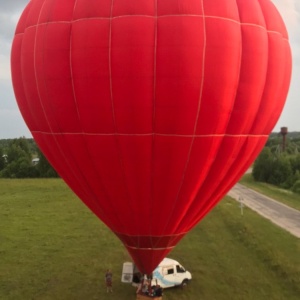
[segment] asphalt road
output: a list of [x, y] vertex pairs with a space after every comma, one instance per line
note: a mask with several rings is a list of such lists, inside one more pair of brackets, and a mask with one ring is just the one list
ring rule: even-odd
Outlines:
[[248, 188], [240, 184], [236, 184], [229, 192], [228, 195], [237, 200], [242, 202], [246, 206], [250, 208], [269, 220], [275, 224], [281, 227], [300, 239], [300, 211], [299, 211], [281, 203], [274, 200], [255, 191]]

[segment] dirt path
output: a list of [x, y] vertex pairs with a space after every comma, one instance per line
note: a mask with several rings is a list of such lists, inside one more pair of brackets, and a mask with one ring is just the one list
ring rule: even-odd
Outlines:
[[275, 224], [281, 227], [300, 239], [300, 211], [299, 211], [281, 203], [274, 200], [255, 191], [248, 188], [240, 184], [236, 184], [229, 192], [228, 195], [239, 201], [242, 197], [242, 203], [246, 206], [250, 208], [269, 220]]

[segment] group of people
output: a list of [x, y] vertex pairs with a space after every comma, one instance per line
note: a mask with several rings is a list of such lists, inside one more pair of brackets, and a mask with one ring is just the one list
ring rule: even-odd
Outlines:
[[153, 297], [158, 297], [162, 296], [162, 293], [163, 291], [160, 285], [156, 283], [155, 285], [152, 285], [152, 278], [153, 277], [149, 276], [140, 275], [140, 278], [136, 293], [141, 293], [148, 296]]
[[[153, 277], [140, 274], [138, 278], [139, 283], [137, 289], [136, 294], [141, 293], [148, 296], [153, 297], [161, 297], [163, 292], [163, 290], [159, 284], [152, 285], [152, 278]], [[111, 270], [109, 269], [108, 268], [105, 274], [105, 281], [107, 293], [112, 292], [113, 292], [112, 285], [112, 279], [113, 275]]]

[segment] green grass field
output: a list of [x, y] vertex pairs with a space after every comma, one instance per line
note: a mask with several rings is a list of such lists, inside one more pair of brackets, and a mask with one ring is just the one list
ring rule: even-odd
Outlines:
[[[0, 300], [73, 300], [94, 299], [135, 300], [135, 288], [120, 282], [122, 263], [129, 260], [128, 254], [118, 240], [72, 193], [60, 179], [34, 180], [1, 180], [0, 181]], [[176, 288], [165, 290], [163, 300], [169, 300], [214, 300], [243, 299], [300, 300], [300, 240], [292, 236], [246, 208], [242, 217], [237, 202], [226, 197], [205, 219], [188, 234], [169, 256], [180, 261], [193, 275], [193, 279], [186, 291]], [[114, 275], [114, 293], [107, 295], [104, 285], [104, 273], [107, 268], [111, 268]]]
[[241, 179], [239, 182], [244, 185], [256, 191], [274, 199], [296, 209], [300, 210], [300, 194], [298, 194], [291, 192], [291, 191], [279, 188], [273, 185], [261, 182], [255, 182], [251, 174], [245, 174]]

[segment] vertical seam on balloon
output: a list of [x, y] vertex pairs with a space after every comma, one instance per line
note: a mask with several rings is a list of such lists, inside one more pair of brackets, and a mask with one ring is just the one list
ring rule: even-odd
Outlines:
[[[41, 99], [40, 91], [37, 79], [36, 62], [36, 47], [37, 33], [39, 26], [36, 26], [35, 38], [34, 47], [34, 63], [35, 81], [37, 90], [40, 104], [42, 108], [46, 122], [47, 122], [49, 130], [50, 130], [50, 135], [53, 136], [55, 141], [58, 148], [62, 154], [64, 156], [63, 150], [62, 152], [60, 147], [58, 141], [57, 143], [56, 135], [53, 134], [53, 131], [47, 116], [43, 103]], [[40, 10], [39, 15], [37, 22], [38, 25], [40, 20], [43, 8], [47, 0], [45, 0]], [[47, 26], [48, 26], [50, 22], [45, 22], [44, 25]], [[46, 88], [45, 80], [45, 78], [43, 81]], [[43, 55], [43, 59], [44, 61], [44, 57]]]
[[[32, 113], [31, 107], [28, 102], [28, 97], [26, 95], [24, 83], [24, 72], [22, 66], [22, 55], [20, 55], [20, 66], [21, 78], [23, 90], [26, 98], [27, 107], [30, 109], [30, 113], [31, 117], [35, 114]], [[27, 28], [26, 29], [24, 25], [23, 32], [16, 34], [15, 33], [14, 39], [15, 41], [15, 37], [19, 35], [22, 35], [20, 48], [22, 49], [22, 47], [25, 35], [25, 32]], [[27, 15], [26, 20], [27, 21], [23, 23], [26, 24], [29, 17], [29, 13], [31, 10], [30, 6]], [[29, 3], [28, 5], [30, 5]]]
[[[232, 104], [229, 116], [227, 122], [225, 132], [227, 132], [228, 126], [229, 126], [232, 115], [233, 110], [236, 102], [236, 97], [240, 81], [241, 68], [243, 44], [242, 40], [243, 38], [241, 28], [241, 23], [240, 14], [239, 14], [239, 18], [240, 30], [240, 52], [238, 70], [238, 75], [237, 86], [235, 90], [234, 100]], [[201, 204], [202, 205], [198, 208], [202, 207], [205, 208], [207, 203], [210, 203], [210, 200], [214, 194], [215, 191], [212, 191], [210, 195], [208, 195], [208, 198], [204, 199]], [[207, 175], [203, 183], [204, 185], [206, 180], [210, 177], [211, 170], [210, 170]], [[225, 135], [219, 145], [219, 149], [222, 149], [222, 146], [224, 141]], [[194, 204], [196, 202], [199, 194], [199, 190], [195, 197], [195, 200], [191, 203]], [[239, 151], [241, 151], [241, 148], [237, 149], [236, 149], [234, 153], [231, 154], [233, 155]], [[223, 155], [218, 151], [216, 153], [216, 159], [219, 155]], [[192, 217], [199, 215], [197, 213], [193, 213]], [[239, 10], [238, 4], [236, 3], [238, 14]], [[228, 170], [231, 168], [233, 162], [232, 162], [230, 167], [229, 165]], [[236, 136], [240, 139], [242, 138], [240, 137]]]
[[[239, 21], [240, 27], [240, 49], [239, 64], [238, 69], [239, 75], [238, 73], [237, 87], [236, 85], [234, 100], [231, 108], [230, 115], [227, 122], [225, 132], [227, 132], [230, 122], [235, 104], [236, 104], [236, 98], [238, 90], [240, 85], [241, 69], [243, 53], [243, 37], [241, 20], [238, 2], [236, 1], [236, 8], [238, 12]], [[224, 138], [219, 146], [221, 147], [224, 140]]]
[[[48, 125], [48, 127], [50, 131], [50, 135], [53, 136], [53, 137], [56, 142], [56, 144], [62, 155], [65, 157], [65, 156], [58, 142], [57, 143], [56, 135], [53, 134], [53, 131], [50, 123], [47, 116], [43, 103], [41, 99], [40, 91], [37, 79], [36, 62], [36, 48], [37, 34], [39, 26], [36, 26], [35, 38], [34, 45], [34, 65], [35, 81], [39, 99], [40, 104], [44, 114], [45, 119]], [[45, 0], [42, 5], [40, 10], [39, 15], [37, 22], [38, 25], [40, 20], [43, 8], [47, 0]], [[47, 26], [52, 22], [45, 22], [44, 25]], [[45, 80], [45, 78], [43, 81], [46, 88]], [[44, 57], [43, 55], [43, 59], [44, 61]], [[74, 176], [76, 177], [75, 173]]]
[[[240, 16], [238, 3], [236, 1], [236, 5], [238, 13], [239, 18], [240, 30], [240, 51], [238, 71], [238, 75], [237, 86], [235, 90], [235, 94], [233, 103], [231, 108], [230, 115], [227, 122], [225, 132], [227, 132], [228, 127], [230, 123], [232, 115], [232, 113], [236, 104], [236, 98], [239, 86], [240, 86], [240, 81], [241, 69], [243, 50], [243, 42], [242, 25]], [[215, 191], [211, 191], [213, 192], [209, 195], [208, 199], [203, 199], [205, 200], [201, 203], [201, 207], [206, 208], [206, 210], [211, 210], [209, 209], [213, 206], [211, 205], [206, 206], [208, 205], [205, 204], [210, 203], [212, 197], [214, 200]], [[244, 145], [243, 141], [243, 145], [234, 151], [234, 153], [230, 153], [233, 155], [238, 154], [242, 151]], [[219, 149], [222, 148], [225, 136], [224, 136], [221, 142], [220, 141]], [[227, 170], [228, 172], [234, 163], [234, 160], [229, 167], [228, 166]], [[208, 177], [209, 179], [210, 171], [207, 175], [205, 180], [207, 180]], [[218, 151], [216, 155], [217, 158], [220, 154]], [[237, 136], [240, 141], [241, 137], [242, 136]], [[193, 215], [193, 217], [198, 215], [197, 213]], [[196, 194], [195, 199], [199, 198]]]
[[[284, 35], [283, 31], [279, 32], [273, 30], [269, 30], [268, 25], [267, 27], [267, 22], [265, 22], [266, 26], [265, 30], [266, 30], [268, 38], [268, 52], [270, 52], [270, 51], [269, 41], [271, 34], [280, 34], [282, 44], [289, 41], [288, 39], [288, 35]], [[274, 123], [273, 119], [271, 119], [267, 122], [266, 122], [262, 132], [266, 132], [266, 130], [270, 131], [269, 127], [270, 128], [274, 127], [276, 123]], [[260, 7], [264, 18], [266, 21], [265, 13], [266, 9], [263, 8], [261, 4], [261, 0], [258, 0], [258, 4]], [[276, 11], [278, 15], [277, 17], [280, 18], [282, 18], [281, 17], [273, 3], [271, 3], [267, 4], [273, 6]], [[268, 76], [267, 76], [269, 72], [267, 70], [266, 76], [266, 80]], [[284, 58], [286, 62], [288, 58], [285, 56]], [[252, 126], [251, 130], [252, 132], [253, 130], [253, 126]], [[282, 81], [281, 84], [282, 86], [284, 81]], [[281, 114], [278, 114], [278, 118], [280, 115]], [[284, 27], [284, 31], [286, 30]], [[269, 64], [268, 62], [268, 66], [269, 68]], [[263, 92], [263, 94], [262, 97], [264, 94]]]
[[[80, 123], [81, 123], [80, 118], [75, 91], [73, 76], [72, 59], [72, 38], [73, 26], [73, 22], [70, 22], [70, 27], [69, 48], [69, 58], [70, 74], [72, 90], [73, 96], [74, 104], [76, 108], [77, 115], [79, 122]], [[96, 196], [93, 192], [91, 188], [88, 190], [92, 191], [93, 197], [93, 206], [98, 207], [99, 209], [99, 205], [96, 200]], [[85, 174], [82, 174], [82, 178], [83, 178], [87, 187], [90, 187], [89, 183], [85, 176]], [[79, 0], [75, 0], [74, 3], [72, 16], [74, 16], [74, 12], [76, 8], [77, 2]], [[72, 172], [79, 183], [80, 182], [82, 181], [76, 175], [76, 173]], [[100, 212], [103, 216], [104, 215], [103, 213], [100, 207]], [[65, 161], [68, 162], [68, 158], [65, 158]], [[85, 185], [82, 185], [84, 189], [85, 189]], [[63, 151], [63, 156], [66, 157], [64, 153]], [[84, 138], [83, 134], [80, 135]], [[67, 143], [67, 145], [69, 149], [69, 145]], [[69, 169], [72, 170], [72, 168]]]
[[[40, 95], [39, 95], [41, 107], [43, 108], [45, 118], [47, 121], [49, 128], [51, 132], [50, 134], [54, 139], [54, 140], [56, 143], [56, 145], [62, 156], [63, 157], [65, 158], [65, 162], [66, 161], [68, 166], [70, 166], [67, 159], [66, 160], [66, 156], [62, 150], [60, 145], [58, 141], [57, 140], [56, 135], [53, 131], [51, 126], [48, 120], [47, 115], [45, 112], [45, 110], [42, 102], [41, 99]], [[74, 177], [72, 177], [77, 179], [77, 183], [81, 185], [81, 181], [76, 174], [72, 170], [72, 168], [69, 168], [72, 173]], [[52, 22], [47, 22], [49, 23], [45, 23], [46, 26]], [[46, 84], [44, 79], [44, 84], [46, 89]], [[59, 127], [60, 127], [58, 123], [57, 125]], [[47, 1], [45, 0], [44, 4]], [[84, 185], [83, 188], [85, 191]], [[35, 50], [34, 53], [36, 52]], [[38, 88], [38, 85], [37, 86]]]
[[[258, 107], [258, 111], [259, 111], [263, 101], [263, 96], [264, 96], [267, 79], [269, 71], [269, 55], [266, 57], [268, 57], [267, 68], [265, 76], [265, 81], [263, 89], [261, 96], [260, 103]], [[258, 6], [259, 6], [261, 11], [261, 15], [263, 16], [265, 23], [265, 28], [267, 35], [267, 50], [269, 54], [269, 34], [266, 21], [265, 19], [265, 15], [264, 14], [259, 0], [257, 0]], [[255, 120], [257, 119], [257, 115], [254, 119], [249, 131], [249, 133], [252, 133], [254, 124], [256, 123]]]
[[[191, 154], [195, 139], [195, 135], [197, 127], [199, 117], [200, 113], [200, 109], [202, 100], [203, 89], [204, 83], [205, 67], [206, 49], [207, 45], [206, 32], [206, 24], [204, 6], [203, 1], [201, 1], [201, 3], [203, 14], [203, 45], [202, 66], [202, 72], [199, 95], [199, 99], [197, 109], [197, 113], [194, 125], [192, 140], [191, 141], [187, 158], [184, 170], [183, 169], [183, 174], [181, 179], [175, 201], [173, 202], [173, 206], [168, 219], [163, 230], [163, 232], [167, 229], [174, 213], [176, 205], [178, 202], [179, 197], [185, 178], [188, 166], [190, 162], [190, 160]], [[179, 224], [184, 218], [184, 216], [183, 216], [177, 224]], [[174, 228], [173, 227], [172, 232], [174, 232]], [[176, 225], [177, 229], [178, 225]]]
[[[70, 66], [70, 72], [72, 83], [72, 87], [74, 102], [76, 109], [78, 119], [80, 124], [81, 124], [80, 114], [79, 111], [78, 106], [75, 89], [73, 73], [72, 62], [72, 35], [73, 29], [71, 26], [70, 41], [70, 62], [69, 60]], [[89, 191], [90, 193], [93, 197], [89, 203], [92, 203], [93, 207], [95, 207], [99, 209], [99, 213], [101, 214], [103, 222], [104, 221], [106, 221], [106, 224], [110, 224], [111, 227], [111, 223], [107, 222], [107, 220], [105, 216], [105, 213], [102, 208], [99, 204], [97, 200], [97, 196], [94, 192], [90, 185], [89, 181], [85, 176], [85, 174], [81, 174], [84, 179], [87, 187], [88, 186], [89, 187]], [[75, 0], [74, 2], [73, 13], [73, 17], [75, 12], [75, 11], [78, 1], [79, 0]], [[90, 153], [88, 150], [87, 143], [84, 143], [84, 147], [85, 147], [90, 158]], [[84, 140], [86, 136], [82, 130], [81, 131], [81, 135]], [[107, 194], [104, 188], [104, 194], [106, 194], [107, 196]], [[90, 164], [94, 167], [94, 163]], [[97, 169], [95, 169], [95, 173], [97, 173]], [[92, 159], [89, 160], [92, 162]], [[75, 22], [71, 22], [72, 24]]]
[[[36, 26], [34, 42], [34, 47], [33, 51], [34, 59], [34, 66], [35, 82], [38, 94], [39, 100], [41, 106], [46, 120], [48, 125], [51, 132], [52, 134], [52, 129], [50, 125], [49, 121], [45, 112], [45, 109], [42, 101], [41, 100], [40, 90], [39, 88], [37, 75], [36, 62], [36, 54], [37, 38], [38, 26]], [[38, 24], [41, 17], [42, 11], [46, 1], [48, 0], [44, 0], [44, 1], [40, 9], [39, 16], [37, 21], [37, 25]], [[47, 22], [46, 25], [47, 27]]]
[[[112, 26], [113, 14], [114, 0], [111, 0], [110, 14], [109, 23], [109, 45], [108, 49], [109, 65], [109, 70], [110, 92], [110, 97], [112, 110], [112, 114], [114, 126], [115, 133], [114, 134], [115, 138], [116, 146], [118, 153], [119, 161], [122, 175], [125, 188], [127, 195], [127, 199], [129, 199], [129, 195], [128, 186], [127, 186], [125, 173], [124, 164], [121, 154], [121, 149], [120, 144], [116, 119], [113, 95], [112, 80], [112, 60], [111, 56], [112, 46]], [[126, 229], [126, 226], [123, 226], [122, 221], [119, 217], [117, 213], [116, 212], [117, 218], [118, 220], [119, 218], [119, 223], [118, 225], [122, 228], [128, 233]], [[129, 206], [132, 206], [130, 205], [131, 201], [129, 201]], [[134, 217], [134, 213], [132, 217], [133, 219]], [[114, 203], [114, 201], [111, 202]], [[117, 211], [116, 209], [115, 212]]]
[[[241, 31], [240, 38], [240, 51], [239, 68], [238, 70], [239, 74], [237, 82], [237, 88], [236, 88], [234, 100], [231, 109], [230, 116], [228, 119], [226, 126], [225, 132], [226, 132], [232, 116], [232, 112], [235, 105], [236, 96], [237, 94], [237, 90], [239, 85], [240, 79], [241, 64], [242, 58], [242, 34], [241, 29], [242, 25], [240, 17], [240, 13], [239, 16], [239, 22], [235, 22], [239, 24], [240, 24], [240, 33]], [[192, 209], [194, 203], [198, 202], [197, 201], [200, 190], [199, 189], [196, 195], [195, 194], [195, 198], [191, 203], [190, 209], [191, 208], [193, 212], [190, 216], [190, 218], [194, 219], [199, 215], [196, 211]], [[213, 191], [201, 202], [201, 206], [199, 208], [205, 208], [208, 206], [205, 204], [209, 203], [210, 200], [214, 194], [215, 191]], [[211, 172], [214, 168], [211, 168], [206, 176], [206, 177], [203, 182], [202, 185], [203, 186], [210, 176]], [[224, 135], [219, 145], [219, 149], [222, 148], [222, 145], [224, 141], [225, 135]], [[217, 151], [215, 159], [221, 154]], [[237, 135], [234, 136], [240, 139], [241, 139], [241, 136]], [[236, 1], [237, 10], [239, 13], [238, 5]], [[237, 151], [239, 150], [235, 150], [235, 154]], [[182, 218], [183, 222], [185, 218]], [[230, 167], [228, 167], [229, 171]], [[210, 165], [213, 166], [213, 164]], [[209, 207], [211, 207], [210, 204]], [[262, 26], [257, 26], [260, 27]]]
[[[203, 0], [201, 2], [203, 14], [203, 28], [204, 36], [203, 57], [202, 64], [203, 62], [202, 69], [202, 78], [200, 88], [199, 99], [196, 118], [194, 126], [194, 130], [193, 134], [195, 135], [197, 128], [202, 100], [204, 83], [205, 73], [205, 67], [206, 49], [207, 45], [206, 26], [206, 19]], [[183, 177], [181, 182], [180, 189], [183, 184], [183, 183], [187, 169], [189, 163], [192, 150], [195, 141], [195, 137], [193, 135], [189, 151], [188, 157], [184, 171]], [[181, 222], [186, 218], [186, 213], [180, 218], [179, 222], [177, 222], [175, 230], [176, 230], [177, 232], [180, 227]], [[179, 189], [177, 198], [180, 196], [179, 195], [180, 191]], [[177, 199], [176, 198], [176, 201], [177, 203]]]
[[[151, 192], [150, 211], [150, 216], [153, 217], [153, 204], [152, 204], [154, 200], [154, 173], [155, 151], [155, 136], [154, 134], [156, 126], [156, 79], [157, 73], [156, 75], [157, 70], [156, 67], [157, 67], [156, 63], [157, 59], [157, 48], [158, 20], [158, 5], [157, 0], [154, 1], [155, 9], [155, 22], [154, 51], [154, 58], [153, 79], [153, 100], [152, 121], [152, 143], [151, 164], [151, 183], [150, 188]], [[151, 222], [149, 222], [150, 224], [150, 234], [151, 236], [152, 229]], [[152, 248], [154, 246], [152, 243], [152, 239], [150, 236]]]
[[[270, 119], [267, 124], [266, 122], [264, 128], [262, 131], [265, 132], [271, 130], [276, 124], [277, 123], [272, 122], [272, 119]], [[268, 52], [270, 48], [269, 45], [270, 34], [274, 34], [278, 33], [276, 31], [268, 30], [267, 21], [266, 24], [266, 29], [268, 37]], [[278, 34], [280, 34], [282, 38], [281, 44], [283, 44], [285, 40], [285, 39], [283, 36], [282, 32]], [[279, 14], [276, 8], [273, 3], [270, 3], [274, 8], [276, 10], [277, 14]], [[263, 9], [261, 8], [262, 12], [263, 17], [265, 18], [265, 15]], [[284, 82], [284, 80], [281, 81], [281, 86], [283, 86]], [[258, 0], [258, 2], [260, 6], [261, 7], [261, 3], [259, 2], [262, 0]], [[280, 113], [276, 115], [278, 116], [278, 118], [280, 117]], [[286, 56], [284, 56], [285, 61], [287, 61], [286, 58]], [[277, 111], [273, 110], [273, 114], [274, 113]], [[288, 35], [286, 40], [288, 41]], [[285, 65], [285, 70], [283, 71], [286, 71], [286, 67]], [[282, 106], [281, 111], [283, 108]], [[271, 129], [267, 129], [270, 128], [272, 128]], [[280, 15], [279, 16], [280, 18]], [[268, 75], [268, 72], [267, 73]], [[282, 91], [282, 88], [281, 89]], [[288, 90], [287, 91], [288, 93]], [[285, 100], [286, 102], [286, 99]]]
[[[81, 124], [81, 120], [79, 111], [78, 106], [77, 99], [75, 91], [74, 80], [73, 74], [72, 57], [72, 43], [73, 27], [71, 23], [70, 36], [69, 44], [70, 52], [69, 59], [71, 80], [73, 96], [74, 102], [76, 109], [78, 119], [80, 124]], [[73, 17], [74, 15], [74, 14], [78, 0], [75, 0], [73, 10]]]
[[[236, 104], [236, 98], [237, 94], [240, 84], [241, 68], [243, 52], [243, 38], [242, 25], [252, 25], [250, 24], [244, 23], [242, 24], [240, 15], [239, 6], [237, 2], [236, 1], [236, 5], [239, 16], [240, 30], [240, 55], [238, 71], [239, 73], [237, 84], [237, 87], [235, 91], [235, 95], [233, 104], [231, 109], [230, 116], [227, 123], [225, 132], [227, 132], [227, 130], [231, 120], [232, 114], [234, 107]], [[216, 201], [215, 190], [209, 196], [209, 198], [204, 201], [201, 207], [207, 208], [203, 211], [209, 211], [212, 207], [213, 206], [210, 202], [212, 200], [210, 199], [215, 199], [214, 204]], [[245, 143], [246, 140], [243, 139], [241, 147], [235, 150], [235, 152], [231, 154], [239, 156], [242, 151], [243, 151]], [[234, 160], [228, 168], [227, 169], [227, 173], [231, 169], [234, 164]], [[224, 141], [224, 137], [221, 143], [220, 144], [220, 148], [222, 148], [222, 145]], [[197, 218], [198, 214], [194, 214], [195, 218]], [[242, 139], [242, 135], [237, 138]], [[205, 205], [208, 203], [211, 205]], [[218, 194], [220, 194], [219, 191]], [[263, 26], [258, 26], [261, 27]]]
[[[71, 81], [72, 89], [74, 104], [76, 108], [76, 111], [79, 123], [80, 124], [82, 125], [82, 123], [78, 106], [75, 88], [73, 72], [72, 57], [72, 40], [73, 26], [74, 22], [69, 22], [71, 23], [70, 34], [69, 46], [70, 52], [69, 58], [70, 72]], [[93, 207], [97, 208], [99, 213], [103, 216], [104, 216], [106, 215], [105, 214], [98, 202], [97, 199], [98, 198], [91, 187], [88, 179], [87, 179], [85, 174], [81, 172], [83, 178], [85, 182], [87, 187], [89, 187], [89, 193], [87, 193], [93, 195], [92, 196], [86, 204], [91, 203], [92, 203]], [[89, 148], [87, 147], [87, 143], [83, 142], [84, 147], [86, 148], [86, 152], [91, 162], [91, 165], [94, 169], [95, 173], [97, 173], [97, 169], [95, 168], [91, 158]], [[73, 11], [72, 16], [75, 16], [74, 15], [78, 1], [79, 0], [75, 0], [74, 3]], [[80, 125], [81, 131], [81, 137], [84, 141], [86, 137], [86, 136], [83, 131], [81, 126]], [[107, 223], [107, 219], [104, 217], [102, 221], [106, 220]], [[78, 177], [78, 181], [80, 182], [81, 181]], [[104, 190], [104, 194], [106, 194], [107, 196], [107, 194]], [[75, 178], [76, 176], [74, 172]], [[70, 170], [72, 169], [71, 167]]]
[[[74, 104], [76, 108], [76, 111], [79, 123], [79, 124], [83, 123], [81, 121], [77, 100], [75, 89], [73, 72], [72, 57], [72, 45], [73, 27], [73, 23], [75, 22], [71, 22], [70, 34], [69, 45], [70, 52], [69, 57], [70, 74], [72, 89]], [[104, 215], [100, 206], [98, 202], [97, 201], [97, 197], [91, 188], [89, 182], [86, 178], [84, 173], [83, 172], [82, 177], [84, 178], [86, 185], [90, 187], [89, 188], [90, 191], [93, 195], [93, 201], [95, 204], [100, 210], [101, 214]], [[73, 10], [72, 17], [74, 17], [74, 15], [78, 0], [75, 0]], [[81, 128], [81, 138], [85, 140], [85, 134], [84, 136], [83, 132]], [[88, 148], [84, 142], [83, 144], [86, 149], [88, 154], [89, 154]], [[90, 160], [92, 161], [91, 157]]]
[[[228, 190], [228, 186], [233, 186], [237, 179], [238, 178], [240, 173], [241, 173], [241, 170], [245, 171], [248, 169], [252, 162], [253, 161], [249, 159], [238, 169], [240, 170], [234, 178], [227, 184], [225, 188], [224, 188], [218, 193], [220, 194], [224, 194], [224, 192], [227, 188]], [[186, 229], [189, 230], [195, 226], [206, 214], [211, 208], [212, 206], [216, 205], [215, 200], [210, 207], [194, 217], [191, 224], [190, 229]], [[256, 145], [254, 146], [252, 151], [250, 155], [249, 156], [250, 158], [254, 156], [253, 155], [261, 146], [262, 137], [261, 137], [256, 141]], [[245, 147], [246, 141], [245, 142], [243, 146], [244, 147]], [[267, 138], [267, 137], [268, 136], [264, 137]]]
[[[223, 194], [227, 187], [231, 185], [234, 180], [229, 184], [227, 184], [220, 192], [219, 190], [216, 196], [215, 190], [213, 193], [212, 193], [202, 206], [203, 207], [205, 207], [205, 204], [208, 203], [214, 199], [213, 204], [207, 206], [205, 210], [199, 214], [195, 214], [192, 216], [193, 220], [193, 223], [196, 224], [205, 214], [205, 212], [207, 212], [216, 204], [216, 200], [218, 197], [218, 195]], [[250, 135], [246, 134], [242, 145], [239, 149], [238, 155], [242, 155], [240, 154], [243, 153], [244, 147], [246, 147], [246, 144], [249, 139]], [[249, 163], [248, 159], [242, 166], [239, 166], [239, 170], [242, 170], [246, 165], [247, 167]], [[229, 167], [227, 172], [230, 172], [231, 169], [234, 165], [234, 163]], [[255, 146], [250, 156], [251, 157], [256, 148]], [[242, 25], [247, 24], [245, 23], [240, 22], [242, 29]], [[267, 30], [263, 26], [259, 26], [262, 28], [266, 31]], [[242, 136], [236, 136], [240, 138], [241, 140]], [[257, 142], [258, 145], [260, 140], [260, 138]], [[251, 125], [249, 133], [250, 132], [251, 132]], [[255, 119], [255, 117], [253, 121], [254, 123]], [[240, 171], [237, 173], [240, 174]], [[237, 6], [239, 8], [238, 3]], [[241, 35], [242, 37], [242, 32]], [[237, 149], [236, 152], [238, 151]]]

